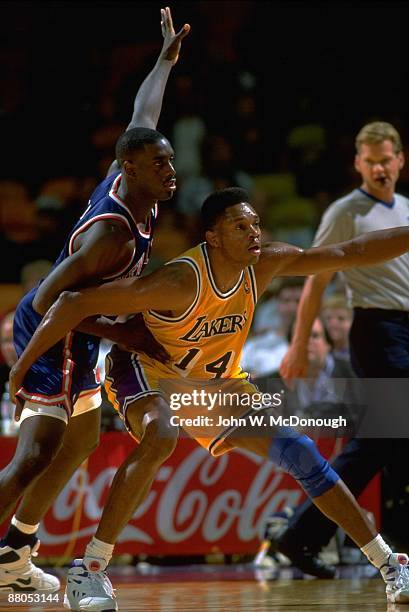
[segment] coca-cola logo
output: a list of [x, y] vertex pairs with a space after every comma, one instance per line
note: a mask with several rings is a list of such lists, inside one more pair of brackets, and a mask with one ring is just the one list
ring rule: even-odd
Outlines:
[[[165, 542], [175, 544], [198, 538], [210, 545], [230, 535], [244, 542], [260, 537], [267, 517], [273, 512], [287, 505], [297, 506], [303, 494], [299, 487], [288, 488], [288, 478], [272, 464], [244, 451], [236, 451], [215, 459], [198, 446], [186, 454], [180, 461], [162, 466], [158, 472], [151, 490], [145, 500], [136, 511], [131, 522], [121, 534], [118, 541], [133, 541], [150, 545], [158, 538]], [[88, 525], [79, 527], [77, 538], [92, 535], [102, 512], [104, 499], [116, 471], [116, 467], [107, 467], [100, 470], [91, 482], [89, 473], [83, 468], [76, 472], [53, 505], [52, 511], [54, 519], [60, 522], [71, 521], [81, 502], [83, 519]], [[53, 534], [43, 525], [40, 536], [44, 544], [60, 544], [69, 541], [72, 536], [68, 533]], [[241, 470], [239, 479], [235, 465], [239, 462]], [[287, 485], [283, 485], [283, 478], [287, 480]]]

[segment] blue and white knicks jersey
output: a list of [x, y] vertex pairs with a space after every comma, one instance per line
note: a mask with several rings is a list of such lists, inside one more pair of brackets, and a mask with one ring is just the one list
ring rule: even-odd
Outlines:
[[[89, 377], [97, 363], [100, 339], [94, 336], [77, 332], [70, 332], [65, 339], [58, 343], [37, 361], [26, 375], [21, 396], [25, 399], [42, 402], [47, 398], [53, 398], [52, 403], [61, 402], [68, 407], [83, 390], [98, 386], [94, 378], [91, 384]], [[93, 193], [85, 211], [69, 234], [62, 250], [53, 267], [54, 268], [73, 253], [75, 240], [81, 233], [86, 231], [97, 221], [106, 219], [123, 223], [129, 230], [133, 238], [134, 245], [127, 263], [108, 277], [95, 279], [97, 284], [131, 276], [139, 276], [149, 259], [154, 228], [157, 216], [157, 204], [151, 211], [143, 223], [139, 223], [134, 219], [130, 211], [117, 194], [121, 179], [121, 174], [113, 174], [100, 183]], [[23, 297], [17, 308], [14, 321], [14, 340], [18, 356], [23, 351], [42, 318], [33, 308], [32, 303], [38, 286]]]
[[59, 257], [55, 263], [54, 267], [74, 252], [74, 240], [82, 233], [89, 229], [92, 224], [100, 220], [113, 220], [122, 223], [128, 228], [134, 239], [134, 248], [132, 256], [125, 266], [110, 276], [100, 280], [113, 280], [133, 276], [139, 276], [148, 261], [152, 242], [154, 225], [157, 217], [157, 205], [151, 211], [144, 223], [137, 223], [128, 207], [122, 201], [117, 194], [121, 178], [121, 173], [110, 176], [100, 183], [91, 196], [88, 206], [68, 236], [66, 243]]

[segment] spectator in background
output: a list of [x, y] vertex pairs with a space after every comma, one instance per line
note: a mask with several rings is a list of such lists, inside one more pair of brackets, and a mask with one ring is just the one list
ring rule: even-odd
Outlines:
[[[271, 283], [270, 297], [256, 308], [253, 330], [253, 336], [247, 340], [244, 347], [242, 359], [242, 366], [257, 380], [257, 384], [262, 386], [268, 383], [268, 379], [273, 373], [277, 372], [282, 359], [288, 349], [288, 337], [302, 291], [304, 277], [288, 277], [278, 279], [278, 283]], [[267, 380], [261, 380], [266, 376]]]
[[240, 91], [234, 105], [230, 138], [235, 150], [235, 157], [238, 161], [239, 167], [251, 175], [260, 173], [265, 169], [268, 157], [264, 155], [264, 142], [263, 137], [265, 132], [261, 120], [255, 92], [250, 89], [253, 85], [254, 76], [248, 73], [241, 75], [241, 79], [245, 84], [247, 80], [249, 81], [248, 90]]
[[8, 379], [10, 369], [18, 359], [14, 348], [13, 337], [13, 327], [14, 309], [4, 314], [0, 321], [0, 361], [1, 359], [0, 368], [0, 397], [4, 391]]
[[272, 328], [276, 329], [281, 336], [287, 338], [296, 313], [304, 282], [304, 277], [285, 277], [276, 279], [271, 283], [269, 289], [266, 293], [267, 298], [265, 299], [257, 306], [252, 329], [253, 334], [258, 334]]
[[178, 210], [185, 214], [195, 237], [193, 242], [200, 238], [197, 221], [202, 203], [211, 192], [228, 187], [235, 186], [241, 187], [251, 193], [253, 184], [251, 176], [236, 166], [231, 143], [224, 134], [209, 134], [203, 139], [201, 150], [201, 163], [202, 171], [200, 176], [187, 178], [180, 188], [177, 197]]
[[11, 181], [2, 181], [0, 185], [0, 246], [1, 252], [7, 254], [7, 265], [2, 265], [0, 272], [0, 282], [9, 283], [18, 283], [22, 266], [26, 263], [38, 257], [38, 251], [36, 223], [36, 209], [25, 186], [19, 183]]
[[10, 368], [16, 360], [16, 355], [13, 342], [13, 324], [14, 310], [20, 297], [19, 292], [23, 296], [44, 277], [48, 274], [53, 264], [46, 260], [35, 260], [24, 265], [21, 270], [20, 277], [20, 287], [16, 284], [13, 294], [10, 298], [7, 308], [0, 316], [0, 396], [3, 392], [8, 378]]
[[4, 315], [0, 323], [0, 350], [7, 366], [11, 368], [17, 360], [17, 355], [14, 347], [13, 338], [13, 328], [14, 310], [13, 310]]
[[[285, 407], [288, 414], [293, 414], [318, 417], [328, 416], [332, 417], [342, 415], [347, 419], [349, 426], [354, 424], [358, 415], [355, 408], [359, 408], [361, 401], [358, 384], [355, 384], [356, 378], [350, 365], [345, 359], [339, 359], [334, 355], [332, 339], [322, 317], [317, 317], [313, 324], [307, 348], [308, 358], [308, 366], [305, 378], [296, 380], [293, 387], [287, 395]], [[288, 340], [291, 344], [291, 334]]]
[[51, 261], [44, 259], [39, 259], [28, 263], [22, 267], [20, 278], [20, 282], [22, 289], [23, 294], [27, 293], [39, 283], [39, 281], [46, 277], [50, 271], [53, 265]]
[[206, 128], [201, 111], [203, 103], [194, 86], [193, 78], [185, 73], [184, 75], [180, 75], [175, 79], [174, 94], [175, 104], [178, 114], [173, 126], [173, 144], [175, 152], [175, 165], [180, 185], [189, 178], [200, 176], [202, 169], [201, 148], [206, 132]]
[[323, 303], [322, 310], [322, 317], [327, 331], [331, 340], [333, 355], [338, 359], [342, 359], [350, 362], [349, 343], [349, 332], [351, 327], [353, 312], [348, 303], [344, 295], [334, 294], [326, 299]]

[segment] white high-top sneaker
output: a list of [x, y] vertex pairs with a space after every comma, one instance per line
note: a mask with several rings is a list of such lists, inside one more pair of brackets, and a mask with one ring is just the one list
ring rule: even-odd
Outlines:
[[409, 570], [408, 568], [409, 556], [403, 553], [393, 553], [388, 557], [388, 562], [381, 567], [380, 571], [386, 584], [386, 591], [387, 601], [390, 603], [409, 604]]
[[8, 546], [0, 547], [0, 592], [30, 592], [53, 593], [59, 590], [60, 586], [60, 581], [56, 576], [46, 573], [41, 569], [35, 566], [31, 560], [31, 556], [37, 556], [37, 551], [41, 542], [38, 540], [32, 549], [29, 545], [24, 546], [18, 549], [14, 549]]
[[97, 560], [93, 559], [89, 562], [82, 559], [75, 559], [72, 566], [69, 570], [67, 578], [67, 583], [64, 598], [64, 607], [68, 608], [77, 612], [83, 611], [102, 612], [116, 612], [118, 608], [116, 597], [111, 583], [105, 571], [106, 563], [101, 559], [101, 563]]

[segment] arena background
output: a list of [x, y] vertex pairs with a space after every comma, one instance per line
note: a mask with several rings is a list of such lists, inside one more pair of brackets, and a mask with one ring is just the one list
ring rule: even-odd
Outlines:
[[[171, 6], [176, 30], [188, 21], [193, 29], [183, 44], [180, 60], [170, 77], [158, 128], [175, 144], [179, 194], [164, 207], [154, 251], [152, 268], [197, 241], [197, 212], [186, 207], [182, 195], [197, 177], [206, 176], [215, 187], [249, 178], [255, 202], [264, 216], [265, 237], [284, 238], [303, 246], [309, 244], [320, 215], [330, 201], [357, 185], [353, 164], [355, 133], [366, 122], [378, 119], [392, 122], [400, 131], [408, 157], [408, 2], [173, 2]], [[0, 269], [1, 310], [8, 310], [19, 290], [23, 267], [34, 260], [53, 259], [61, 247], [67, 228], [83, 209], [90, 194], [112, 160], [115, 141], [130, 119], [133, 100], [140, 83], [153, 65], [161, 45], [160, 2], [3, 2], [0, 8], [3, 26], [0, 115], [2, 155], [0, 174], [0, 245], [8, 260]], [[409, 196], [409, 167], [403, 170], [398, 191]], [[405, 487], [400, 481], [401, 513], [406, 507]], [[7, 373], [3, 365], [3, 383]]]

